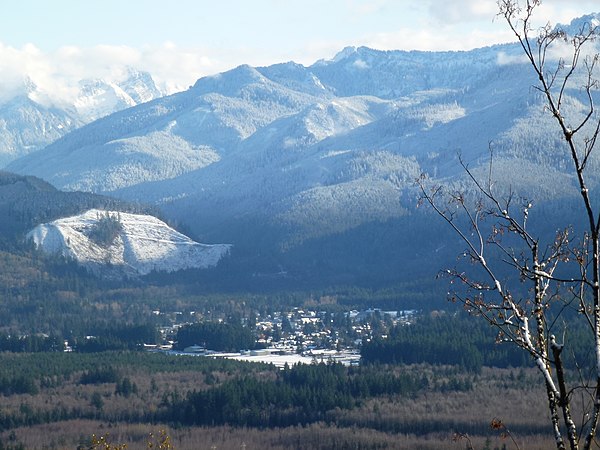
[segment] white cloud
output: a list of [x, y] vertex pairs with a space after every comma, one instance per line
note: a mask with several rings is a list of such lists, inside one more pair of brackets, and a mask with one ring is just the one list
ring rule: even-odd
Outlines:
[[[467, 23], [477, 21], [492, 21], [499, 11], [496, 0], [459, 0], [455, 1], [439, 0], [424, 0], [423, 4], [427, 7], [428, 16], [439, 23]], [[572, 19], [588, 13], [599, 12], [598, 2], [594, 0], [579, 0], [575, 2], [568, 2], [564, 0], [543, 0], [534, 13], [535, 26], [541, 26], [549, 22], [553, 24], [560, 23], [569, 23]], [[524, 5], [525, 1], [520, 0], [519, 4]]]
[[168, 42], [159, 47], [146, 47], [141, 50], [126, 46], [116, 46], [100, 45], [88, 48], [73, 46], [64, 46], [53, 52], [45, 53], [33, 45], [28, 44], [19, 49], [0, 43], [0, 103], [8, 100], [18, 94], [23, 94], [28, 79], [37, 86], [36, 99], [47, 105], [62, 105], [73, 100], [78, 91], [78, 82], [83, 79], [101, 78], [110, 81], [120, 81], [126, 76], [128, 67], [150, 72], [158, 83], [170, 93], [186, 88], [200, 77], [209, 74], [228, 69], [224, 62], [217, 61], [201, 50], [182, 49]]
[[468, 22], [476, 20], [487, 20], [491, 21], [498, 11], [497, 5], [494, 1], [476, 0], [446, 1], [448, 0], [429, 0], [425, 2], [428, 6], [428, 15], [441, 23], [459, 23]]
[[227, 63], [212, 56], [210, 52], [204, 49], [192, 50], [194, 49], [183, 49], [170, 42], [167, 42], [160, 47], [156, 48], [150, 47], [146, 47], [141, 51], [139, 63], [140, 68], [149, 72], [154, 76], [157, 81], [164, 84], [168, 91], [173, 92], [177, 90], [185, 89], [199, 78], [206, 75], [216, 73], [230, 68]]
[[48, 73], [52, 70], [48, 61], [40, 51], [34, 46], [30, 44], [25, 45], [22, 49], [17, 49], [4, 45], [0, 42], [0, 59], [2, 63], [0, 66], [0, 100], [4, 101], [10, 99], [16, 92], [23, 91], [29, 78], [37, 84], [39, 79], [46, 78]]
[[347, 8], [354, 14], [362, 15], [365, 14], [371, 14], [379, 12], [389, 3], [389, 0], [347, 0]]
[[[398, 24], [397, 29], [364, 36], [362, 42], [353, 45], [365, 45], [387, 50], [395, 49], [432, 51], [441, 50], [466, 50], [499, 43], [514, 42], [515, 38], [502, 17], [498, 16], [498, 8], [495, 0], [459, 0], [450, 2], [446, 0], [423, 0], [420, 4], [412, 3], [410, 19]], [[534, 13], [533, 28], [541, 27], [547, 23], [555, 24], [560, 23], [568, 24], [573, 19], [600, 9], [596, 1], [583, 0], [576, 3], [568, 3], [563, 0], [544, 0]]]
[[391, 50], [395, 49], [410, 50], [435, 51], [442, 50], [468, 50], [498, 43], [515, 41], [514, 36], [508, 31], [487, 31], [479, 29], [474, 29], [466, 33], [461, 33], [453, 27], [448, 27], [443, 30], [429, 28], [425, 28], [415, 31], [409, 29], [405, 29], [392, 33], [381, 33], [368, 39], [366, 45], [372, 47], [384, 50]]
[[544, 0], [537, 10], [536, 17], [540, 26], [548, 22], [552, 24], [558, 24], [556, 23], [566, 24], [570, 23], [572, 19], [579, 17], [585, 14], [600, 12], [600, 7], [597, 1], [579, 0], [576, 2], [567, 2], [563, 0]]
[[[308, 65], [321, 58], [330, 58], [346, 46], [367, 46], [384, 50], [464, 50], [515, 40], [501, 18], [496, 18], [497, 11], [496, 0], [423, 0], [419, 2], [404, 0], [332, 0], [333, 6], [320, 8], [316, 24], [302, 22], [302, 27], [289, 27], [289, 36], [281, 33], [281, 39], [274, 39], [269, 32], [252, 34], [268, 37], [267, 41], [250, 39], [245, 33], [237, 35], [230, 29], [210, 29], [211, 35], [197, 35], [183, 47], [166, 39], [183, 39], [182, 35], [164, 33], [165, 43], [134, 46], [119, 45], [65, 46], [44, 52], [31, 43], [17, 48], [0, 43], [0, 102], [9, 98], [16, 92], [23, 90], [24, 80], [28, 77], [48, 95], [45, 101], [49, 103], [71, 98], [76, 94], [78, 80], [88, 78], [104, 78], [116, 81], [125, 74], [127, 65], [150, 72], [158, 83], [171, 92], [186, 88], [201, 77], [227, 70], [243, 63], [258, 66], [291, 60]], [[597, 0], [580, 0], [576, 2], [561, 0], [544, 0], [538, 11], [536, 26], [549, 22], [569, 23], [573, 18], [598, 9]], [[259, 11], [259, 18], [269, 18], [267, 11], [275, 13], [282, 10], [272, 7], [281, 3], [274, 0], [269, 8], [248, 7], [248, 14]], [[289, 23], [275, 15], [271, 19], [275, 26]], [[271, 23], [265, 20], [264, 27], [268, 32]], [[313, 5], [324, 5], [316, 1], [308, 2]], [[328, 19], [329, 14], [335, 14], [335, 20]], [[308, 35], [301, 34], [306, 30], [311, 30]]]
[[361, 59], [357, 59], [353, 64], [353, 66], [359, 69], [368, 69], [369, 67], [369, 66], [365, 61]]
[[497, 56], [497, 64], [503, 66], [503, 65], [520, 64], [526, 64], [529, 62], [524, 54], [513, 55], [503, 52], [499, 52]]

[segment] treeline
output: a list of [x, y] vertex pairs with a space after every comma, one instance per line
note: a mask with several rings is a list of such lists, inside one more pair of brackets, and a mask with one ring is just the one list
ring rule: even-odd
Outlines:
[[16, 377], [0, 376], [0, 394], [7, 396], [18, 394], [26, 394], [35, 395], [39, 393], [39, 389], [38, 385], [33, 377], [25, 375], [17, 376]]
[[189, 425], [225, 425], [260, 427], [280, 427], [326, 421], [328, 412], [337, 408], [350, 409], [359, 405], [366, 399], [374, 397], [394, 395], [409, 396], [428, 386], [428, 378], [403, 372], [385, 371], [373, 367], [361, 368], [350, 368], [337, 364], [322, 364], [297, 365], [272, 374], [272, 379], [259, 379], [254, 376], [237, 377], [209, 390], [189, 393], [186, 399], [172, 404], [164, 419], [178, 423]]
[[88, 385], [91, 384], [115, 383], [115, 394], [129, 397], [130, 395], [138, 392], [138, 387], [129, 377], [120, 375], [122, 374], [113, 365], [97, 367], [86, 371], [81, 376], [80, 383]]
[[222, 351], [238, 351], [248, 349], [254, 349], [256, 346], [256, 339], [252, 330], [237, 323], [213, 322], [202, 322], [184, 326], [180, 328], [177, 333], [174, 349], [178, 350], [182, 350], [190, 346], [199, 345], [211, 350]]
[[[275, 372], [275, 368], [265, 365], [218, 359], [189, 357], [181, 358], [146, 352], [105, 352], [93, 354], [59, 353], [0, 353], [0, 395], [7, 397], [0, 412], [0, 432], [15, 427], [77, 419], [103, 419], [110, 421], [146, 422], [156, 420], [159, 410], [167, 410], [167, 402], [161, 403], [163, 397], [178, 402], [181, 398], [178, 389], [185, 393], [208, 378], [216, 382], [221, 378], [228, 378], [232, 376], [259, 376], [252, 374]], [[193, 379], [182, 386], [178, 371], [193, 375]], [[62, 392], [60, 400], [49, 404], [46, 394]], [[114, 404], [119, 403], [117, 398], [128, 398], [128, 403], [122, 403], [118, 412], [114, 411]], [[175, 384], [160, 383], [160, 380], [170, 380]], [[18, 401], [15, 395], [28, 394]]]
[[48, 384], [50, 379], [55, 379], [64, 381], [70, 379], [74, 374], [78, 374], [76, 378], [84, 384], [94, 384], [102, 382], [116, 382], [120, 376], [133, 368], [143, 374], [150, 374], [164, 372], [195, 372], [205, 375], [215, 371], [232, 372], [242, 370], [247, 373], [255, 370], [264, 370], [267, 366], [223, 359], [201, 358], [176, 358], [160, 353], [120, 351], [118, 352], [104, 352], [92, 354], [60, 353], [44, 353], [34, 354], [12, 353], [0, 353], [0, 377], [6, 377], [11, 379], [28, 376], [34, 378], [38, 384], [43, 385]]
[[64, 351], [65, 347], [64, 340], [56, 336], [34, 335], [18, 336], [2, 333], [0, 336], [0, 352], [24, 352], [28, 353], [47, 352], [55, 352]]
[[[476, 391], [481, 376], [464, 375], [456, 368], [423, 366], [409, 367], [345, 367], [339, 364], [298, 365], [280, 370], [270, 365], [194, 357], [179, 357], [142, 352], [107, 352], [95, 354], [57, 353], [53, 354], [0, 354], [0, 395], [5, 395], [0, 413], [0, 433], [15, 428], [82, 419], [114, 424], [163, 424], [181, 430], [181, 426], [224, 426], [254, 432], [276, 427], [278, 432], [288, 427], [302, 429], [316, 423], [335, 428], [344, 419], [348, 429], [367, 429], [385, 431], [399, 420], [402, 433], [419, 431], [419, 419], [406, 421], [407, 413], [395, 412], [392, 420], [388, 414], [393, 408], [419, 399], [434, 404], [450, 395], [450, 391]], [[437, 423], [429, 424], [434, 432], [448, 429]], [[72, 427], [73, 421], [56, 426]], [[352, 417], [366, 418], [360, 423]]]
[[[152, 324], [132, 325], [120, 323], [96, 325], [88, 327], [89, 335], [74, 335], [68, 336], [72, 351], [84, 353], [88, 353], [121, 350], [132, 350], [141, 349], [143, 344], [155, 344], [159, 342], [159, 334], [156, 326]], [[18, 336], [0, 332], [0, 352], [25, 353], [56, 352], [61, 352], [66, 350], [64, 339], [56, 335], [48, 336], [40, 334]]]
[[470, 317], [465, 314], [457, 313], [455, 314], [443, 314], [437, 317], [425, 316], [410, 325], [397, 325], [391, 328], [386, 337], [378, 337], [362, 345], [361, 352], [362, 361], [366, 363], [403, 364], [425, 363], [441, 365], [456, 365], [470, 372], [479, 372], [483, 366], [502, 367], [519, 367], [532, 365], [528, 355], [513, 345], [496, 344], [496, 332], [485, 321]]
[[72, 345], [74, 351], [87, 353], [120, 350], [131, 350], [140, 349], [143, 344], [155, 344], [159, 342], [159, 334], [156, 326], [152, 324], [131, 324], [114, 323], [112, 324], [103, 324], [92, 326], [88, 329], [91, 334], [86, 336], [74, 336], [70, 338]]

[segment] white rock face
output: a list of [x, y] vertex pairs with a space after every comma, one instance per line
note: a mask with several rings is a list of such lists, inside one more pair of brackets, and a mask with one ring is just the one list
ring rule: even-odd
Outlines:
[[[39, 225], [28, 233], [27, 237], [33, 240], [36, 246], [48, 253], [61, 255], [75, 260], [92, 271], [101, 273], [106, 269], [115, 270], [129, 276], [144, 275], [154, 271], [164, 271], [169, 272], [192, 268], [206, 268], [214, 266], [229, 252], [231, 246], [226, 244], [207, 245], [198, 243], [171, 228], [160, 220], [152, 216], [92, 209], [80, 215], [61, 219], [48, 223]], [[110, 244], [100, 244], [90, 237], [97, 223], [108, 216], [118, 218], [122, 228]]]

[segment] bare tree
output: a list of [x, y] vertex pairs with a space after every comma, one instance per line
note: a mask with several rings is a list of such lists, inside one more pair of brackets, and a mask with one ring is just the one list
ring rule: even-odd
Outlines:
[[[493, 181], [493, 155], [490, 151], [489, 171], [485, 177], [480, 177], [461, 159], [467, 177], [473, 184], [476, 195], [432, 185], [424, 175], [419, 181], [423, 201], [442, 217], [466, 244], [465, 256], [481, 270], [465, 271], [449, 269], [446, 273], [467, 288], [452, 294], [473, 314], [481, 317], [497, 328], [499, 340], [517, 345], [530, 355], [541, 375], [547, 396], [549, 416], [557, 449], [589, 449], [594, 445], [600, 414], [600, 215], [590, 188], [590, 165], [600, 131], [600, 120], [594, 101], [599, 84], [596, 77], [599, 57], [594, 45], [600, 30], [592, 23], [585, 24], [573, 35], [547, 25], [536, 32], [532, 26], [534, 12], [541, 0], [498, 0], [499, 14], [506, 22], [516, 37], [537, 79], [535, 87], [542, 95], [546, 109], [563, 136], [562, 148], [572, 163], [572, 169], [585, 219], [583, 230], [568, 223], [548, 242], [527, 227], [532, 205], [530, 201], [511, 192], [499, 192]], [[585, 376], [581, 369], [578, 377], [569, 376], [563, 360], [563, 351], [570, 346], [568, 333], [558, 320], [570, 310], [581, 326], [587, 328], [592, 337], [593, 372], [591, 376]], [[564, 102], [573, 91], [583, 100], [585, 112], [570, 113]], [[573, 408], [575, 393], [583, 393], [580, 411], [576, 414]], [[506, 277], [500, 273], [508, 266], [516, 277]], [[568, 58], [554, 56], [566, 49], [570, 49]]]

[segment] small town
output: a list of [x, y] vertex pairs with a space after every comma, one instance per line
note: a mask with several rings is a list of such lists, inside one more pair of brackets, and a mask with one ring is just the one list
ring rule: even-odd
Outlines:
[[[363, 342], [368, 342], [375, 337], [386, 337], [386, 330], [395, 325], [410, 325], [419, 313], [415, 310], [385, 311], [379, 309], [355, 310], [334, 314], [324, 311], [295, 308], [290, 312], [276, 312], [263, 316], [242, 320], [243, 325], [251, 329], [256, 337], [256, 348], [251, 350], [243, 349], [236, 352], [224, 352], [211, 349], [201, 342], [197, 342], [180, 350], [175, 350], [174, 343], [178, 331], [183, 327], [191, 325], [195, 322], [186, 321], [183, 312], [165, 313], [157, 310], [152, 313], [158, 316], [165, 315], [176, 323], [159, 329], [164, 343], [160, 345], [145, 345], [149, 351], [161, 351], [172, 355], [189, 356], [204, 356], [214, 358], [225, 358], [251, 362], [269, 363], [279, 367], [289, 366], [300, 363], [338, 362], [348, 366], [360, 364], [360, 349]], [[190, 312], [188, 316], [196, 317], [196, 312]]]

